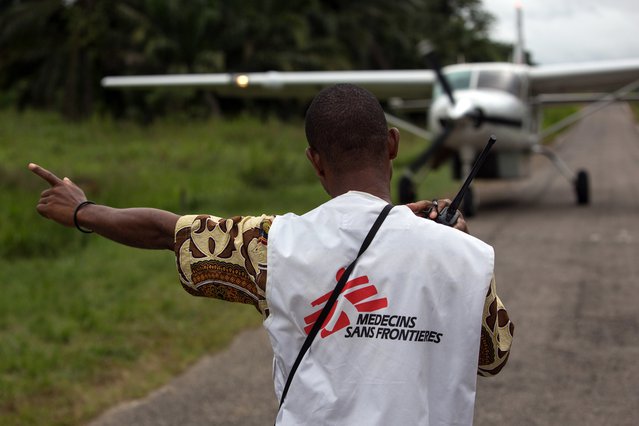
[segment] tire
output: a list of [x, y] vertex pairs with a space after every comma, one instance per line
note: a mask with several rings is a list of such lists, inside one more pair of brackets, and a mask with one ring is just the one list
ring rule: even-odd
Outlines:
[[575, 182], [575, 189], [577, 200], [577, 205], [588, 205], [590, 201], [589, 180], [588, 173], [584, 170], [580, 170], [577, 174]]

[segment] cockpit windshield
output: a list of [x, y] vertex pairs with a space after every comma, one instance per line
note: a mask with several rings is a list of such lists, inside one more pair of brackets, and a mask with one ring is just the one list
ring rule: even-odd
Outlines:
[[480, 71], [477, 81], [477, 89], [494, 89], [507, 92], [519, 97], [521, 93], [521, 80], [519, 76], [513, 72], [503, 71], [498, 71], [492, 70], [488, 71]]
[[[446, 73], [446, 77], [450, 84], [453, 91], [456, 90], [464, 90], [470, 88], [471, 76], [471, 71], [467, 70], [468, 71], [458, 71], [454, 72]], [[441, 86], [438, 81], [433, 88], [433, 99], [437, 98], [444, 93]]]
[[[511, 71], [505, 70], [468, 70], [448, 72], [445, 75], [454, 92], [455, 90], [476, 89], [492, 89], [509, 93], [517, 97], [522, 97], [522, 80], [521, 76]], [[441, 84], [436, 82], [433, 88], [433, 100], [444, 94]]]

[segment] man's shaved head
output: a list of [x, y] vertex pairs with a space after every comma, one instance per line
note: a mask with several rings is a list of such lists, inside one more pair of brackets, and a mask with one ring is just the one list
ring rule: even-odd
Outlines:
[[305, 128], [308, 144], [326, 160], [328, 166], [338, 173], [378, 165], [388, 158], [388, 129], [383, 110], [377, 99], [368, 90], [349, 84], [339, 84], [323, 90], [315, 97], [306, 114]]

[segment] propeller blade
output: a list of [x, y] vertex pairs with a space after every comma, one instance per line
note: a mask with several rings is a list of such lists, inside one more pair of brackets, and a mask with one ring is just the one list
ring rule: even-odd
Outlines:
[[421, 168], [428, 163], [433, 154], [434, 154], [443, 146], [454, 127], [454, 123], [448, 123], [444, 128], [443, 132], [439, 134], [433, 143], [407, 167], [399, 181], [399, 198], [400, 204], [404, 204], [416, 201], [417, 197], [416, 185], [413, 178], [415, 173]]
[[514, 119], [505, 117], [491, 116], [482, 115], [479, 121], [479, 126], [484, 122], [496, 124], [506, 126], [521, 128], [523, 124], [522, 120], [518, 119]]
[[468, 99], [461, 98], [456, 106], [450, 110], [449, 119], [455, 122], [464, 119], [472, 119], [475, 128], [479, 128], [483, 123], [489, 123], [512, 127], [521, 128], [523, 124], [523, 120], [507, 117], [491, 115], [486, 115], [482, 108], [474, 106]]
[[423, 41], [418, 44], [418, 53], [423, 56], [428, 65], [432, 67], [437, 77], [438, 81], [446, 94], [452, 106], [456, 104], [452, 88], [448, 80], [442, 72], [442, 68], [437, 55], [431, 44], [427, 41]]
[[415, 173], [428, 162], [431, 156], [442, 147], [453, 129], [455, 125], [449, 124], [444, 127], [443, 132], [438, 135], [433, 143], [420, 155], [411, 163], [409, 164], [408, 169], [411, 173]]

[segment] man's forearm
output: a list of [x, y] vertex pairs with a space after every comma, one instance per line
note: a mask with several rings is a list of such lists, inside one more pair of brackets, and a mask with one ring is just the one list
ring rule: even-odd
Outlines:
[[174, 231], [179, 216], [159, 209], [144, 208], [117, 209], [88, 202], [83, 190], [67, 178], [61, 179], [51, 172], [34, 163], [30, 163], [27, 168], [48, 183], [50, 187], [42, 192], [36, 208], [41, 215], [62, 225], [71, 227], [78, 226], [95, 232], [114, 241], [133, 247], [152, 249], [173, 249]]
[[149, 208], [139, 208], [117, 209], [106, 206], [89, 204], [81, 208], [77, 215], [79, 225], [112, 240], [132, 247], [150, 249], [166, 249], [173, 250], [174, 240], [174, 230], [179, 217], [173, 213], [162, 210]]

